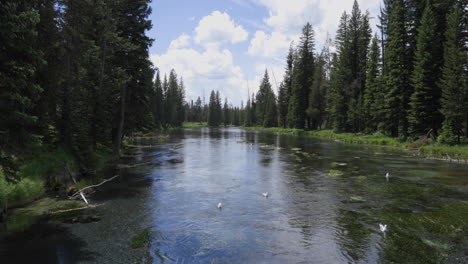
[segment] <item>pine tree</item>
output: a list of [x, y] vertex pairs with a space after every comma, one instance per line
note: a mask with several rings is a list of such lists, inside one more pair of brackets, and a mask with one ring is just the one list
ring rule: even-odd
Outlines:
[[311, 124], [310, 129], [320, 129], [325, 120], [326, 110], [326, 102], [328, 82], [326, 75], [326, 70], [325, 66], [326, 62], [324, 56], [320, 55], [315, 66], [315, 69], [313, 77], [313, 83], [309, 95], [309, 106], [307, 110], [307, 113], [311, 121], [310, 124]]
[[163, 114], [163, 110], [164, 104], [163, 106], [164, 100], [162, 84], [159, 71], [156, 74], [156, 78], [154, 84], [154, 89], [153, 110], [153, 114], [156, 128], [160, 128], [162, 125]]
[[352, 80], [351, 63], [351, 48], [349, 32], [349, 17], [345, 11], [341, 17], [335, 42], [337, 53], [333, 55], [330, 76], [330, 92], [328, 96], [329, 105], [328, 108], [332, 121], [334, 130], [340, 132], [348, 130], [348, 117], [350, 98], [352, 97], [350, 85]]
[[269, 76], [266, 70], [263, 79], [256, 96], [256, 117], [257, 125], [267, 127], [275, 126], [277, 124], [276, 117], [276, 100], [271, 85], [269, 81]]
[[185, 119], [185, 86], [183, 82], [183, 79], [181, 78], [179, 83], [177, 92], [176, 109], [176, 121], [175, 126], [180, 127], [183, 123]]
[[395, 0], [393, 4], [392, 11], [389, 21], [388, 30], [387, 47], [385, 53], [385, 83], [386, 89], [385, 122], [385, 130], [390, 135], [394, 137], [402, 136], [406, 138], [408, 129], [407, 114], [409, 106], [409, 98], [412, 93], [412, 89], [409, 82], [410, 67], [408, 64], [407, 36], [405, 24], [405, 12], [403, 0]]
[[298, 50], [298, 58], [295, 64], [293, 73], [292, 84], [292, 93], [288, 108], [288, 123], [290, 127], [299, 128], [305, 128], [307, 123], [308, 127], [310, 126], [306, 111], [308, 107], [309, 95], [309, 91], [313, 81], [314, 61], [314, 32], [311, 24], [308, 23], [304, 26]]
[[34, 46], [37, 40], [37, 35], [36, 26], [39, 22], [40, 17], [38, 12], [34, 7], [32, 1], [15, 1], [7, 0], [0, 2], [0, 149], [0, 166], [4, 168], [7, 180], [13, 181], [16, 177], [17, 166], [11, 156], [16, 148], [20, 149], [32, 141], [32, 133], [31, 129], [37, 119], [33, 114], [34, 107], [42, 91], [41, 87], [35, 82], [35, 74], [38, 67], [42, 62], [41, 54], [37, 52]]
[[196, 102], [195, 103], [195, 121], [200, 123], [203, 122], [202, 107], [202, 102], [200, 97], [198, 97]]
[[291, 43], [287, 57], [287, 64], [285, 72], [283, 81], [280, 86], [278, 93], [278, 121], [279, 125], [285, 128], [287, 125], [288, 108], [289, 102], [292, 92], [292, 79], [294, 60], [294, 50]]
[[376, 34], [372, 40], [367, 66], [366, 86], [365, 90], [364, 99], [364, 107], [365, 125], [367, 132], [372, 132], [376, 131], [381, 124], [382, 118], [382, 112], [384, 101], [384, 95], [382, 89], [381, 71], [380, 53], [380, 49], [378, 43], [378, 38]]
[[289, 99], [287, 87], [286, 88], [285, 82], [281, 82], [279, 87], [278, 96], [278, 123], [280, 127], [286, 128], [287, 124], [287, 115], [288, 103]]
[[37, 35], [36, 26], [39, 22], [39, 14], [30, 1], [2, 1], [0, 4], [0, 37], [1, 48], [0, 73], [1, 96], [0, 115], [0, 129], [4, 135], [1, 136], [2, 140], [8, 139], [10, 143], [21, 145], [28, 142], [31, 139], [29, 130], [37, 119], [32, 113], [33, 108], [42, 90], [41, 87], [34, 82], [34, 75], [41, 60], [40, 54], [33, 48], [37, 40]]
[[430, 3], [428, 0], [426, 8], [422, 17], [421, 24], [418, 30], [417, 45], [414, 70], [412, 74], [412, 79], [414, 90], [410, 102], [411, 107], [409, 112], [408, 119], [410, 125], [409, 129], [409, 133], [416, 137], [427, 133], [432, 129], [437, 132], [440, 126], [442, 119], [439, 111], [440, 89], [436, 84], [438, 75], [438, 62], [435, 57], [437, 53], [437, 46], [432, 44], [436, 37], [436, 20]]
[[467, 47], [466, 29], [468, 20], [463, 16], [463, 6], [457, 5], [452, 11], [447, 18], [447, 30], [445, 34], [446, 41], [444, 47], [444, 63], [442, 71], [442, 78], [439, 85], [442, 90], [442, 106], [441, 111], [445, 118], [439, 140], [440, 142], [450, 144], [458, 144], [462, 142], [461, 138], [464, 136], [468, 139], [468, 90], [467, 63], [468, 59], [466, 51]]
[[232, 125], [231, 124], [231, 115], [229, 107], [227, 98], [226, 97], [223, 109], [224, 122], [224, 126]]
[[217, 107], [216, 95], [214, 91], [212, 90], [210, 95], [209, 104], [208, 124], [208, 126], [213, 127], [219, 126], [219, 122], [218, 118]]

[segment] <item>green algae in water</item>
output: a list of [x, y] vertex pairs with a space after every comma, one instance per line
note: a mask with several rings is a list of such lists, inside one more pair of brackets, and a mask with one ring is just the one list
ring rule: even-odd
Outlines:
[[331, 176], [341, 176], [345, 174], [342, 172], [342, 171], [334, 169], [330, 169], [328, 174]]
[[146, 228], [139, 233], [134, 236], [133, 236], [129, 242], [129, 246], [134, 249], [139, 248], [145, 247], [146, 246], [150, 243], [151, 237], [151, 232], [150, 228]]
[[349, 164], [345, 163], [333, 162], [330, 164], [330, 168], [336, 168], [346, 166]]
[[367, 201], [366, 199], [361, 196], [351, 196], [348, 201], [350, 203], [362, 203]]
[[[8, 216], [6, 224], [6, 228], [7, 232], [20, 232], [25, 231], [31, 227], [34, 223], [51, 212], [60, 210], [71, 209], [81, 207], [84, 205], [82, 202], [67, 200], [61, 200], [50, 198], [44, 198], [30, 204], [26, 207], [17, 209], [12, 211], [12, 214]], [[81, 212], [76, 213], [80, 214]]]
[[451, 255], [462, 255], [468, 243], [468, 229], [467, 225], [468, 213], [468, 203], [464, 201], [448, 201], [439, 208], [418, 213], [385, 212], [379, 217], [389, 224], [388, 236], [384, 246], [384, 258], [390, 262], [398, 262], [403, 259], [408, 263], [448, 263], [447, 260]]
[[420, 170], [410, 170], [408, 171], [407, 172], [408, 176], [406, 178], [418, 179], [438, 177], [443, 177], [445, 176], [441, 174], [436, 171]]

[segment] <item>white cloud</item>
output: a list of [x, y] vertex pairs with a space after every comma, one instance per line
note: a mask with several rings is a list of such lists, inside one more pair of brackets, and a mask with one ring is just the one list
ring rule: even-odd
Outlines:
[[184, 33], [177, 38], [178, 39], [173, 40], [170, 44], [169, 49], [175, 49], [182, 48], [186, 47], [190, 45], [191, 37], [188, 35]]
[[211, 90], [219, 90], [223, 97], [228, 97], [230, 101], [237, 103], [245, 97], [247, 93], [246, 84], [244, 80], [243, 74], [239, 66], [234, 65], [232, 53], [226, 49], [221, 51], [216, 49], [210, 49], [203, 52], [199, 52], [193, 49], [169, 49], [164, 55], [153, 55], [150, 57], [153, 63], [158, 66], [162, 73], [169, 73], [171, 69], [175, 69], [178, 75], [183, 77], [186, 88], [187, 100], [195, 99], [204, 94], [207, 99]]
[[254, 37], [251, 41], [248, 51], [248, 54], [255, 56], [257, 56], [283, 59], [288, 50], [290, 43], [292, 39], [286, 35], [278, 32], [273, 32], [270, 34], [268, 34], [263, 31], [257, 31]]
[[[269, 16], [263, 20], [266, 25], [270, 27], [271, 33], [265, 33], [271, 36], [276, 35], [281, 35], [280, 39], [297, 40], [303, 26], [308, 22], [312, 23], [315, 33], [315, 39], [318, 50], [323, 46], [328, 36], [333, 38], [338, 27], [341, 15], [346, 10], [349, 14], [355, 1], [351, 0], [291, 0], [287, 1], [281, 0], [251, 0], [267, 8], [269, 12]], [[376, 17], [378, 13], [379, 7], [381, 1], [371, 0], [360, 0], [358, 3], [362, 11], [369, 10], [374, 18], [370, 21], [374, 32], [376, 29]], [[250, 44], [255, 40], [255, 37]]]
[[209, 15], [204, 17], [200, 20], [198, 25], [195, 30], [195, 42], [202, 45], [206, 47], [212, 46], [213, 47], [218, 47], [224, 43], [238, 43], [246, 40], [248, 36], [248, 32], [244, 30], [243, 26], [236, 25], [227, 13], [218, 11], [214, 11]]

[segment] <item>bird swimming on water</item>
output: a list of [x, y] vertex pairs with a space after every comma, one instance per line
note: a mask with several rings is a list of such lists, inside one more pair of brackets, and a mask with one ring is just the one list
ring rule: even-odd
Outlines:
[[269, 194], [268, 192], [265, 192], [261, 194], [266, 198], [268, 198]]
[[218, 209], [222, 209], [222, 204], [220, 201], [217, 206]]
[[380, 231], [384, 233], [387, 231], [387, 225], [386, 224], [384, 225], [380, 223], [379, 222]]

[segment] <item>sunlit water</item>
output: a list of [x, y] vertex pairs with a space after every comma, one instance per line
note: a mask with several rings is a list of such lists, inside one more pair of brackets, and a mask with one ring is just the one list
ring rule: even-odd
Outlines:
[[[8, 260], [14, 263], [37, 261], [41, 263], [294, 263], [377, 263], [381, 262], [414, 263], [466, 263], [468, 254], [467, 222], [466, 215], [468, 192], [468, 166], [414, 158], [390, 148], [357, 146], [311, 138], [239, 130], [235, 128], [221, 129], [202, 129], [184, 130], [161, 142], [156, 138], [136, 138], [126, 156], [124, 165], [135, 165], [120, 171], [124, 176], [102, 188], [91, 197], [93, 203], [105, 203], [96, 209], [102, 220], [96, 223], [45, 225], [39, 235], [26, 236], [8, 247]], [[142, 248], [134, 249], [129, 247], [130, 238], [148, 228], [151, 235], [150, 243]], [[380, 232], [379, 223], [388, 224], [387, 234]], [[384, 175], [387, 171], [391, 176], [388, 183]], [[265, 198], [261, 193], [269, 191], [269, 197]], [[222, 202], [222, 209], [218, 210], [217, 203]]]

